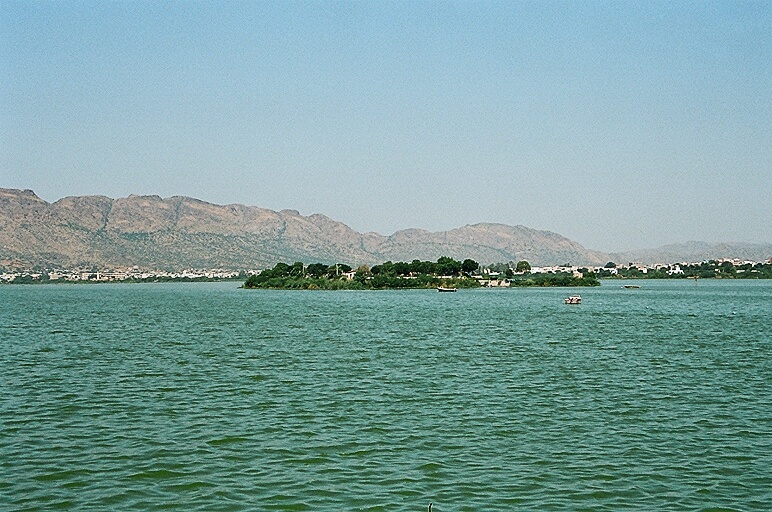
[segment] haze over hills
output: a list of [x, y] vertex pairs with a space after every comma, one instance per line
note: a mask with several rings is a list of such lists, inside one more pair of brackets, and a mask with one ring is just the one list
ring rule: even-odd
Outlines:
[[[50, 204], [29, 190], [0, 189], [0, 267], [111, 268], [133, 266], [161, 270], [194, 268], [255, 269], [273, 265], [278, 262], [344, 262], [352, 265], [381, 263], [387, 261], [435, 260], [442, 256], [474, 259], [484, 264], [499, 262], [527, 260], [533, 265], [575, 264], [580, 265], [601, 265], [609, 261], [649, 261], [645, 251], [629, 255], [604, 253], [588, 249], [558, 234], [524, 227], [485, 223], [470, 225], [443, 232], [408, 229], [386, 236], [374, 233], [360, 233], [321, 214], [304, 216], [293, 210], [276, 211], [238, 204], [217, 205], [187, 197], [132, 196], [115, 199], [103, 196], [66, 197]], [[710, 257], [732, 257], [764, 259], [772, 256], [772, 245], [742, 246], [739, 254], [732, 245], [712, 246], [684, 245], [684, 252], [706, 254]], [[656, 261], [683, 261], [678, 245], [650, 253], [667, 257]]]
[[622, 253], [609, 253], [610, 261], [621, 262], [633, 262], [650, 263], [697, 262], [711, 259], [730, 258], [753, 261], [765, 261], [772, 257], [772, 244], [726, 243], [716, 243], [712, 244], [698, 241], [690, 241], [684, 243], [664, 245], [656, 248], [635, 250]]

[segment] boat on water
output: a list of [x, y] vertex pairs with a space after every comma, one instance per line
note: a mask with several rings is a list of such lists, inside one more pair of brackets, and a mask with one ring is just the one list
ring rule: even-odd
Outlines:
[[567, 304], [581, 304], [582, 299], [580, 295], [573, 295], [564, 299], [564, 303]]
[[437, 289], [438, 292], [455, 292], [458, 290], [455, 288], [453, 288], [438, 286]]
[[628, 289], [638, 289], [642, 287], [639, 285], [623, 285], [623, 288]]

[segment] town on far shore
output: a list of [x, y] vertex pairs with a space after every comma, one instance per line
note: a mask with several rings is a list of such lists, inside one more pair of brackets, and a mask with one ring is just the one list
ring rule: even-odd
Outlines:
[[249, 275], [249, 271], [243, 271], [224, 269], [187, 269], [175, 272], [142, 269], [138, 267], [101, 269], [91, 267], [86, 269], [64, 269], [18, 270], [0, 273], [0, 283], [79, 283], [120, 282], [155, 282], [178, 281], [206, 281], [237, 280], [244, 279]]
[[[507, 287], [525, 276], [552, 275], [569, 275], [575, 278], [593, 277], [603, 279], [666, 279], [691, 278], [772, 279], [772, 258], [762, 261], [752, 261], [733, 258], [721, 258], [694, 262], [682, 262], [666, 264], [617, 263], [609, 262], [602, 266], [561, 265], [547, 266], [532, 266], [526, 261], [479, 265], [464, 274], [484, 287]], [[133, 282], [184, 282], [244, 280], [272, 269], [186, 269], [174, 272], [134, 267], [100, 269], [95, 267], [72, 269], [51, 268], [0, 270], [0, 284], [75, 283]], [[337, 278], [351, 281], [365, 273], [382, 270], [384, 265], [391, 269], [406, 265], [405, 269], [410, 270], [411, 263], [388, 262], [370, 267], [363, 265], [355, 269], [343, 263], [328, 265], [337, 269]], [[320, 263], [308, 265], [298, 262], [306, 272], [309, 267], [324, 265]], [[406, 271], [399, 274], [409, 277], [412, 272]], [[464, 260], [465, 263], [477, 263], [472, 260]], [[413, 265], [421, 262], [414, 260]]]

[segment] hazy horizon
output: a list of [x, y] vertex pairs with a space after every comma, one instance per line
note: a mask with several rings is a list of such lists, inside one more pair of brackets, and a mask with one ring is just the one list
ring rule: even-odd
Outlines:
[[3, 0], [0, 4], [0, 186], [31, 190], [50, 203], [67, 196], [104, 195], [117, 199], [131, 194], [192, 197], [216, 204], [238, 203], [275, 210], [294, 209], [305, 215], [321, 213], [356, 230], [387, 235], [408, 227], [442, 231], [485, 221], [555, 232], [596, 251], [619, 252], [693, 241], [765, 244], [772, 240], [769, 206], [772, 182], [772, 5], [764, 2], [656, 2], [641, 4], [606, 2], [234, 2], [44, 2]]

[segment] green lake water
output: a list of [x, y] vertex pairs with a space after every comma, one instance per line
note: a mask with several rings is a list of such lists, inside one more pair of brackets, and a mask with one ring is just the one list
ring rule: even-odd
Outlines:
[[[350, 291], [328, 292], [240, 290], [237, 283], [0, 286], [0, 510], [351, 511], [425, 511], [431, 501], [435, 511], [586, 510], [772, 510], [772, 281], [638, 281], [642, 289], [625, 290], [618, 281], [604, 281], [601, 288], [432, 291]], [[582, 305], [563, 305], [563, 297], [579, 291]]]

